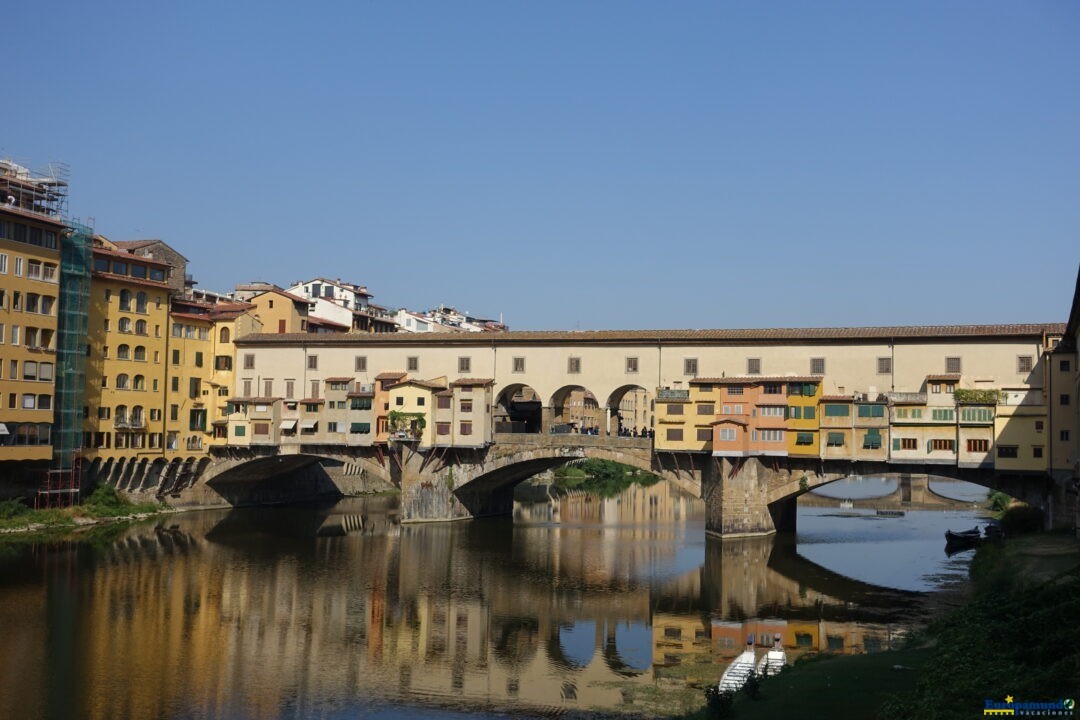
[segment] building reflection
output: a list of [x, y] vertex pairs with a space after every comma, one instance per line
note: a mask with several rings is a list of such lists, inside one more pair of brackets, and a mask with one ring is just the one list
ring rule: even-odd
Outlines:
[[686, 561], [687, 538], [701, 540], [701, 509], [662, 483], [607, 501], [573, 496], [538, 507], [520, 508], [519, 521], [399, 526], [393, 497], [350, 501], [333, 508], [192, 513], [129, 529], [111, 544], [54, 547], [20, 559], [17, 573], [4, 566], [3, 576], [19, 579], [0, 588], [0, 620], [5, 642], [0, 688], [5, 698], [30, 698], [27, 716], [51, 714], [41, 703], [57, 694], [72, 705], [63, 714], [88, 718], [241, 716], [255, 719], [314, 714], [327, 705], [372, 701], [520, 705], [532, 708], [623, 708], [634, 702], [634, 687], [651, 687], [658, 676], [692, 656], [719, 667], [740, 651], [747, 634], [781, 634], [791, 658], [807, 652], [869, 652], [890, 648], [903, 630], [873, 619], [884, 592], [815, 567], [772, 538], [705, 542], [704, 553]]

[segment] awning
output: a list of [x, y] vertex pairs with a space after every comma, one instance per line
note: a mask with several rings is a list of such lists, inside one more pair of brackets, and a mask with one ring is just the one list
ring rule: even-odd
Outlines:
[[813, 443], [813, 434], [806, 432], [798, 432], [796, 438], [796, 443], [801, 445], [805, 444], [808, 445]]
[[279, 425], [279, 429], [288, 431], [293, 430], [296, 426], [297, 420], [293, 419], [291, 420], [286, 420], [282, 421]]
[[829, 445], [838, 445], [843, 446], [845, 437], [843, 432], [829, 432], [828, 435], [827, 441]]
[[301, 430], [313, 430], [317, 425], [317, 420], [303, 420], [300, 425]]

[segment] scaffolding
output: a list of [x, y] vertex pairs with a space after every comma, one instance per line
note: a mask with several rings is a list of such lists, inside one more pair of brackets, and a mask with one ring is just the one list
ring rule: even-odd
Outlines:
[[81, 489], [81, 459], [76, 457], [68, 468], [43, 470], [34, 503], [35, 509], [41, 509], [71, 507], [78, 502]]
[[58, 220], [64, 219], [67, 213], [68, 166], [62, 163], [50, 163], [44, 172], [37, 172], [7, 159], [0, 159], [0, 203], [10, 209], [49, 217]]
[[62, 240], [60, 251], [60, 282], [58, 310], [57, 346], [53, 438], [53, 468], [57, 471], [67, 471], [77, 467], [76, 456], [82, 447], [82, 426], [85, 391], [85, 366], [86, 362], [93, 230], [77, 222], [69, 222], [69, 231]]

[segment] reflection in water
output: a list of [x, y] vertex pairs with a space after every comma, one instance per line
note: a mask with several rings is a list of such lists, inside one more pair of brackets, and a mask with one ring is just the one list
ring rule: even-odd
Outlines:
[[[190, 513], [127, 529], [118, 540], [102, 547], [72, 543], [36, 547], [0, 554], [0, 708], [18, 707], [22, 716], [106, 718], [185, 717], [281, 718], [356, 712], [382, 702], [398, 717], [429, 717], [423, 706], [632, 709], [646, 712], [658, 677], [680, 684], [714, 682], [750, 632], [766, 638], [779, 632], [791, 658], [810, 651], [871, 652], [889, 648], [904, 631], [899, 615], [916, 612], [918, 594], [874, 586], [866, 569], [896, 559], [886, 545], [873, 560], [805, 558], [804, 545], [781, 539], [706, 540], [701, 504], [659, 484], [604, 501], [577, 494], [551, 504], [518, 507], [515, 519], [399, 526], [395, 498], [349, 499], [337, 505]], [[808, 546], [861, 546], [877, 532], [871, 520], [825, 517], [820, 522], [850, 526], [837, 541], [810, 529]]]

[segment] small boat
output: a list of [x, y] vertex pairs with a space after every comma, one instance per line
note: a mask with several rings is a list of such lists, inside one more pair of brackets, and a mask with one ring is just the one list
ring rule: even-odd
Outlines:
[[876, 515], [880, 517], [905, 517], [905, 512], [901, 510], [876, 510]]
[[982, 535], [978, 527], [969, 530], [956, 532], [949, 530], [944, 531], [947, 544], [972, 544], [978, 541]]
[[774, 637], [773, 647], [758, 661], [756, 672], [761, 677], [776, 675], [787, 665], [787, 655], [782, 643], [781, 635], [778, 632]]
[[750, 674], [754, 672], [756, 656], [754, 642], [754, 635], [750, 634], [744, 651], [735, 658], [723, 674], [718, 685], [719, 692], [736, 692], [746, 684]]

